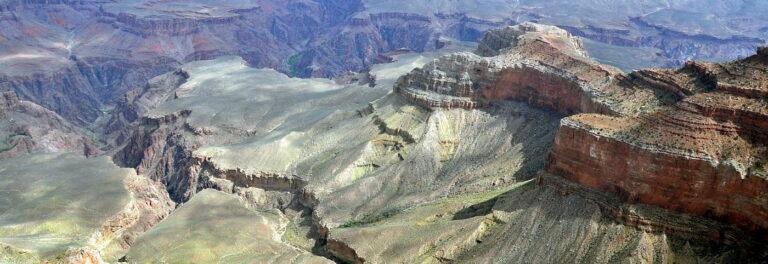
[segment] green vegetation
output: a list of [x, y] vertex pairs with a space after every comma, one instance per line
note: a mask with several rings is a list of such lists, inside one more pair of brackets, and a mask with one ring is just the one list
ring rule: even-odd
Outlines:
[[359, 220], [353, 220], [339, 226], [341, 228], [347, 228], [358, 227], [367, 225], [385, 220], [402, 212], [402, 209], [389, 209], [379, 214], [371, 215], [367, 215]]
[[9, 135], [3, 142], [4, 142], [4, 144], [0, 145], [0, 153], [5, 152], [11, 150], [17, 146], [18, 142], [21, 138], [28, 137], [32, 137], [25, 131], [23, 132], [17, 133]]
[[298, 76], [300, 73], [298, 68], [298, 64], [301, 57], [301, 53], [296, 53], [288, 58], [286, 63], [288, 68], [288, 72], [289, 76]]

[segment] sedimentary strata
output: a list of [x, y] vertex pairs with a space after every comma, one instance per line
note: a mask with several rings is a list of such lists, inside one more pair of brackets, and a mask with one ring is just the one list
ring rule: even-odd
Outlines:
[[578, 115], [562, 120], [547, 170], [588, 186], [621, 193], [630, 201], [650, 204], [691, 214], [709, 216], [747, 229], [763, 232], [768, 228], [768, 207], [765, 192], [768, 188], [765, 159], [768, 148], [766, 139], [768, 108], [765, 93], [768, 89], [768, 74], [765, 70], [768, 65], [768, 59], [762, 51], [742, 60], [722, 64], [704, 63], [690, 63], [678, 70], [650, 70], [641, 74], [654, 77], [655, 81], [644, 80], [646, 85], [672, 91], [679, 97], [677, 104], [659, 111], [634, 117], [613, 117], [591, 114]]
[[15, 93], [11, 92], [0, 93], [0, 147], [0, 158], [14, 157], [35, 152], [45, 152], [49, 153], [62, 152], [73, 152], [88, 156], [95, 155], [101, 152], [96, 143], [85, 131], [70, 123], [55, 113], [29, 101], [20, 100]]
[[627, 78], [617, 69], [598, 63], [587, 57], [580, 41], [560, 28], [526, 23], [490, 32], [475, 53], [461, 53], [443, 57], [400, 78], [395, 86], [395, 91], [419, 104], [430, 107], [455, 107], [471, 109], [486, 106], [491, 102], [508, 100], [521, 101], [565, 115], [586, 112], [593, 112], [617, 115], [632, 115], [657, 108], [664, 104], [659, 95], [648, 89], [641, 89], [628, 83]]

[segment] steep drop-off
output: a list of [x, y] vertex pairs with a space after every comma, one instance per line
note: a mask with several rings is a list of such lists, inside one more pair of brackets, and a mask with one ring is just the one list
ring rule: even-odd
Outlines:
[[[193, 203], [201, 191], [213, 189], [238, 196], [252, 206], [276, 209], [289, 220], [286, 232], [276, 242], [290, 244], [314, 254], [348, 262], [427, 261], [506, 262], [537, 257], [550, 262], [567, 259], [598, 262], [628, 261], [732, 261], [759, 257], [750, 241], [739, 242], [740, 231], [704, 217], [685, 215], [656, 207], [623, 203], [620, 195], [606, 194], [565, 180], [558, 175], [539, 174], [539, 186], [530, 180], [547, 167], [547, 157], [563, 114], [586, 112], [608, 113], [614, 118], [635, 118], [675, 107], [677, 94], [665, 88], [644, 86], [646, 82], [589, 60], [579, 41], [560, 29], [534, 24], [526, 24], [491, 32], [475, 54], [465, 52], [433, 59], [434, 54], [398, 55], [393, 63], [377, 65], [367, 75], [374, 85], [313, 79], [294, 79], [270, 70], [253, 69], [240, 58], [229, 57], [192, 63], [155, 79], [140, 93], [126, 101], [126, 116], [138, 115], [139, 124], [123, 141], [123, 147], [114, 156], [120, 164], [131, 166], [165, 184], [175, 201]], [[136, 248], [130, 255], [140, 258], [153, 255], [145, 249]], [[558, 95], [579, 95], [579, 103], [569, 104]], [[149, 232], [146, 241], [165, 241], [162, 236]], [[228, 241], [217, 241], [217, 247], [227, 245]], [[513, 70], [525, 66], [524, 74]], [[542, 76], [525, 80], [526, 75]], [[451, 104], [457, 99], [466, 105]]]
[[45, 152], [49, 153], [64, 152], [73, 152], [88, 156], [95, 155], [101, 152], [91, 137], [81, 129], [73, 125], [55, 113], [31, 102], [21, 100], [12, 92], [4, 92], [0, 98], [0, 141], [0, 158], [14, 157], [33, 152]]
[[767, 228], [768, 203], [765, 158], [768, 150], [767, 123], [768, 117], [766, 95], [768, 88], [768, 59], [763, 48], [757, 54], [742, 60], [722, 64], [688, 63], [683, 69], [650, 71], [637, 74], [655, 77], [645, 84], [672, 90], [679, 96], [679, 102], [669, 108], [635, 117], [610, 117], [598, 115], [579, 115], [564, 119], [557, 136], [548, 167], [549, 171], [591, 187], [620, 193], [631, 201], [651, 204], [691, 214], [712, 217], [755, 231], [765, 232]]

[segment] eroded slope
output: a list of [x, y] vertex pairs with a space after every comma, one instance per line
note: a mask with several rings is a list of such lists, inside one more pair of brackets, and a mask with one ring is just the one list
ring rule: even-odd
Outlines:
[[[313, 253], [349, 262], [424, 261], [485, 261], [498, 254], [508, 261], [540, 257], [552, 262], [573, 258], [595, 262], [628, 261], [725, 260], [755, 257], [751, 246], [741, 250], [722, 243], [742, 233], [710, 220], [657, 209], [640, 209], [622, 204], [618, 198], [605, 197], [578, 186], [574, 187], [553, 175], [559, 181], [539, 180], [542, 186], [521, 183], [545, 168], [546, 158], [563, 114], [593, 112], [610, 114], [614, 118], [636, 118], [672, 108], [681, 99], [675, 89], [647, 84], [648, 80], [626, 74], [588, 59], [580, 42], [561, 30], [530, 23], [489, 33], [476, 54], [462, 53], [428, 61], [430, 55], [402, 55], [394, 63], [375, 66], [365, 79], [375, 80], [373, 86], [314, 79], [296, 80], [269, 70], [252, 69], [236, 57], [191, 63], [160, 78], [142, 95], [134, 99], [142, 113], [140, 124], [115, 156], [119, 161], [165, 183], [175, 201], [194, 201], [197, 192], [208, 188], [232, 193], [261, 206], [278, 209], [290, 220], [288, 233], [279, 240]], [[516, 241], [517, 248], [504, 254], [508, 241]], [[573, 234], [567, 239], [554, 239], [564, 234]], [[136, 255], [150, 255], [137, 249]]]
[[0, 161], [0, 191], [2, 195], [0, 207], [0, 241], [4, 248], [0, 258], [2, 262], [23, 263], [36, 263], [48, 261], [56, 263], [103, 260], [115, 261], [133, 240], [135, 236], [148, 228], [170, 212], [173, 206], [164, 190], [155, 183], [135, 174], [134, 170], [117, 167], [106, 157], [88, 159], [72, 154], [31, 154]]
[[61, 152], [76, 152], [87, 156], [94, 155], [100, 152], [92, 138], [88, 136], [86, 132], [73, 125], [55, 113], [31, 102], [19, 100], [14, 92], [4, 92], [0, 98], [0, 147], [0, 158], [13, 157], [34, 152], [46, 152], [50, 153]]
[[646, 85], [659, 87], [675, 92], [678, 101], [674, 106], [636, 117], [611, 117], [589, 114], [570, 117], [563, 121], [552, 154], [548, 170], [588, 186], [623, 193], [629, 200], [652, 204], [692, 214], [709, 216], [752, 230], [763, 232], [768, 226], [765, 221], [767, 212], [765, 190], [767, 189], [765, 159], [767, 152], [766, 123], [768, 104], [766, 100], [768, 56], [762, 48], [757, 54], [745, 59], [724, 64], [690, 63], [678, 70], [650, 70], [636, 73], [635, 78], [644, 81]]
[[211, 263], [215, 262], [238, 263], [333, 263], [329, 260], [316, 256], [283, 243], [280, 239], [289, 221], [279, 211], [253, 208], [247, 202], [236, 196], [213, 190], [203, 190], [187, 203], [176, 210], [168, 217], [138, 238], [124, 259], [132, 263]]

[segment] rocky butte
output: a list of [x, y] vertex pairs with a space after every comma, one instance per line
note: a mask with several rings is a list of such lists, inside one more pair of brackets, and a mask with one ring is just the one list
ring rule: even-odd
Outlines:
[[[562, 119], [546, 165], [546, 171], [588, 187], [616, 193], [628, 202], [649, 204], [688, 214], [714, 218], [760, 234], [766, 234], [768, 208], [766, 158], [768, 147], [768, 59], [765, 48], [758, 49], [756, 55], [726, 63], [687, 62], [681, 69], [647, 69], [625, 74], [592, 61], [579, 52], [580, 42], [574, 39], [567, 41], [551, 40], [548, 36], [568, 34], [559, 29], [531, 24], [523, 24], [487, 34], [476, 54], [461, 54], [444, 57], [401, 78], [394, 89], [416, 103], [430, 107], [480, 108], [501, 100], [516, 100], [566, 115], [576, 114]], [[554, 32], [543, 36], [532, 32]]]
[[721, 64], [690, 62], [678, 70], [653, 70], [639, 71], [629, 78], [653, 89], [658, 89], [675, 95], [675, 103], [662, 109], [637, 116], [612, 116], [586, 113], [563, 119], [546, 170], [587, 186], [619, 193], [630, 201], [650, 204], [690, 214], [712, 217], [764, 235], [768, 227], [768, 185], [766, 159], [768, 152], [768, 73], [768, 57], [763, 49], [757, 54], [741, 60]]

